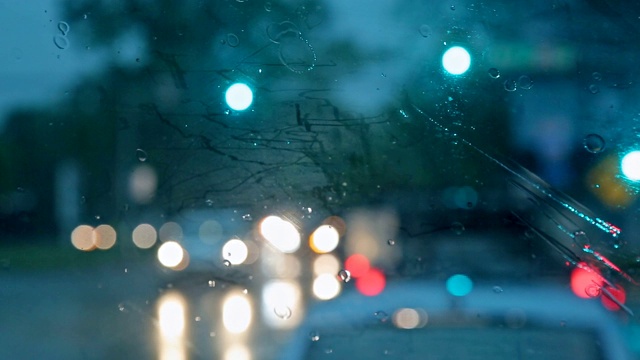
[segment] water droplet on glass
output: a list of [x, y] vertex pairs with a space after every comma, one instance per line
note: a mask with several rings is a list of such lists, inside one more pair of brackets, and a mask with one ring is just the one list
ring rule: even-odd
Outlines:
[[101, 216], [99, 215], [95, 215], [95, 219], [98, 220], [102, 219], [101, 218]]
[[585, 292], [588, 297], [598, 297], [601, 293], [601, 291], [600, 286], [599, 286], [595, 284], [592, 284], [585, 287]]
[[318, 332], [316, 331], [311, 331], [309, 334], [310, 339], [315, 342], [320, 340], [320, 336]]
[[209, 335], [211, 337], [215, 337], [216, 335], [216, 333], [214, 332], [210, 332]]
[[384, 323], [388, 321], [389, 320], [389, 316], [386, 312], [382, 311], [377, 311], [375, 312], [374, 313], [374, 317], [375, 317], [377, 321]]
[[69, 24], [63, 21], [60, 21], [58, 24], [58, 29], [62, 34], [63, 35], [67, 35], [70, 29], [70, 28]]
[[328, 348], [324, 350], [325, 354], [331, 354], [333, 353], [333, 349], [329, 348]]
[[507, 79], [504, 83], [504, 89], [509, 92], [513, 92], [516, 91], [517, 87], [517, 83], [515, 80], [511, 79]]
[[126, 311], [125, 310], [125, 305], [123, 303], [119, 303], [121, 304], [118, 304], [118, 310], [122, 312]]
[[227, 34], [226, 41], [227, 45], [231, 46], [232, 47], [237, 47], [239, 44], [239, 40], [238, 36], [232, 33], [228, 33], [230, 34]]
[[455, 5], [451, 5], [450, 8], [452, 11], [455, 11]]
[[593, 79], [597, 81], [599, 81], [603, 78], [602, 77], [601, 73], [597, 72], [593, 72], [592, 75]]
[[214, 287], [216, 286], [216, 282], [213, 280], [209, 280], [208, 282], [208, 286], [213, 288]]
[[213, 200], [209, 199], [208, 199], [206, 200], [205, 201], [206, 205], [210, 207], [213, 206]]
[[266, 2], [264, 6], [265, 10], [268, 12], [272, 11], [272, 6], [271, 2]]
[[465, 228], [463, 224], [459, 222], [453, 222], [451, 225], [450, 229], [457, 235], [461, 235], [465, 230]]
[[243, 289], [243, 292], [242, 290], [243, 294], [248, 294], [248, 289], [244, 288], [246, 289]]
[[566, 327], [566, 321], [562, 320], [561, 322], [560, 320], [560, 326], [562, 327]]
[[494, 293], [499, 294], [503, 292], [504, 291], [502, 287], [498, 286], [494, 286], [492, 289]]
[[584, 148], [588, 151], [592, 153], [601, 153], [604, 149], [606, 144], [604, 139], [600, 135], [591, 133], [586, 136], [583, 141]]
[[22, 193], [25, 191], [23, 187], [17, 187], [16, 190], [17, 192]]
[[224, 266], [229, 267], [231, 266], [231, 262], [228, 260], [224, 260], [223, 262]]
[[290, 308], [286, 306], [278, 306], [274, 308], [274, 312], [277, 317], [284, 320], [288, 319], [292, 316], [292, 312]]
[[350, 281], [351, 277], [351, 275], [349, 271], [345, 269], [341, 269], [338, 274], [341, 280], [346, 283], [346, 282]]
[[197, 316], [193, 319], [197, 322], [200, 322], [201, 321], [201, 317], [199, 316]]
[[87, 14], [83, 14], [83, 18], [85, 21], [88, 17], [88, 15]]
[[62, 50], [63, 50], [69, 47], [69, 42], [66, 36], [58, 34], [53, 37], [53, 39], [54, 45], [58, 48]]
[[489, 76], [494, 79], [496, 79], [500, 77], [500, 71], [496, 68], [490, 68], [488, 71]]
[[597, 85], [593, 84], [590, 84], [588, 88], [591, 93], [593, 94], [597, 94], [599, 91], [599, 87]]
[[247, 214], [249, 213], [242, 215], [242, 219], [245, 221], [251, 221], [253, 220], [251, 214]]
[[136, 151], [136, 155], [138, 160], [142, 162], [146, 161], [147, 159], [147, 153], [142, 149], [138, 148]]
[[533, 84], [533, 82], [529, 76], [523, 75], [518, 78], [517, 87], [527, 90], [532, 88]]
[[419, 28], [419, 32], [421, 36], [426, 37], [424, 38], [431, 36], [432, 32], [432, 31], [431, 27], [425, 24], [422, 24]]
[[388, 245], [393, 246], [397, 243], [396, 242], [394, 239], [388, 239], [387, 241]]

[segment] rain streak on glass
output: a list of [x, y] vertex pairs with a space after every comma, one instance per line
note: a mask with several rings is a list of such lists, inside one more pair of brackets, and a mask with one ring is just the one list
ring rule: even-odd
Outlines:
[[342, 269], [344, 270], [340, 270], [338, 274], [341, 280], [346, 283], [347, 282], [349, 282], [351, 278], [351, 274], [348, 270]]
[[491, 68], [488, 70], [488, 74], [491, 78], [496, 79], [500, 77], [500, 71], [496, 68]]
[[142, 162], [146, 161], [148, 156], [147, 157], [147, 153], [142, 149], [138, 148], [136, 151], [136, 155], [138, 160]]
[[604, 139], [600, 135], [592, 133], [586, 136], [583, 141], [584, 148], [588, 151], [595, 154], [602, 152], [605, 148], [606, 143]]

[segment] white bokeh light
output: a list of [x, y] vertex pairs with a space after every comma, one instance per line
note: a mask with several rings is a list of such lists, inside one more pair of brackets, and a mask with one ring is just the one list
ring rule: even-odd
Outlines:
[[445, 70], [449, 73], [453, 75], [460, 75], [465, 73], [470, 67], [471, 62], [471, 58], [469, 52], [465, 49], [459, 46], [455, 46], [448, 49], [444, 54], [442, 58], [442, 64]]
[[633, 151], [623, 156], [621, 163], [621, 169], [624, 176], [633, 181], [640, 181], [640, 151]]
[[228, 296], [223, 304], [222, 318], [225, 329], [231, 333], [238, 334], [246, 331], [250, 326], [252, 319], [252, 308], [250, 303], [246, 296], [238, 294]]
[[272, 245], [277, 249], [284, 253], [292, 253], [299, 249], [300, 245], [300, 234], [293, 224], [277, 216], [268, 216], [260, 223], [260, 231], [263, 237]]
[[229, 261], [230, 264], [234, 265], [238, 265], [243, 263], [247, 259], [248, 255], [248, 248], [246, 244], [242, 240], [236, 239], [231, 239], [225, 243], [222, 249], [222, 255], [223, 259]]
[[225, 94], [225, 99], [227, 104], [232, 110], [241, 111], [245, 110], [252, 104], [253, 100], [253, 93], [251, 89], [246, 84], [240, 83], [235, 83], [228, 88]]
[[336, 229], [330, 225], [321, 225], [314, 231], [310, 238], [310, 246], [314, 252], [321, 253], [327, 253], [332, 251], [338, 246], [339, 240], [339, 235]]
[[340, 293], [341, 287], [340, 283], [335, 275], [329, 274], [321, 274], [313, 281], [313, 285], [312, 289], [314, 296], [321, 300], [329, 300], [336, 297]]
[[163, 266], [171, 268], [176, 266], [180, 264], [184, 257], [184, 250], [177, 242], [169, 241], [162, 244], [158, 250], [157, 257], [160, 262]]

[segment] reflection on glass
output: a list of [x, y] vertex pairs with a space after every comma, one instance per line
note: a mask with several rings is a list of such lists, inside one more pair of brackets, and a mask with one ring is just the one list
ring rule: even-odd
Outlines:
[[162, 295], [158, 303], [159, 344], [159, 358], [162, 360], [179, 360], [186, 359], [185, 332], [186, 306], [184, 298], [178, 293], [173, 292]]
[[252, 307], [246, 295], [238, 294], [232, 294], [225, 299], [222, 310], [223, 314], [223, 325], [228, 332], [235, 334], [244, 333], [249, 327], [252, 320]]

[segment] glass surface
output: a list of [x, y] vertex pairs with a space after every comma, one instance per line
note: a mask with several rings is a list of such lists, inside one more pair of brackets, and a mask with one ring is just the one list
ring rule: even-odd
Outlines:
[[[628, 359], [640, 357], [639, 219], [640, 163], [640, 115], [637, 62], [640, 6], [622, 1], [548, 1], [525, 3], [506, 1], [224, 0], [0, 1], [0, 27], [4, 34], [0, 56], [0, 306], [0, 358], [112, 359], [117, 358], [195, 359], [206, 358], [247, 360], [301, 358], [338, 358], [366, 354], [366, 358], [499, 358], [601, 358]], [[499, 354], [481, 352], [484, 338], [502, 340]], [[325, 333], [328, 325], [343, 338]], [[367, 335], [358, 335], [362, 324], [367, 324]], [[425, 352], [437, 346], [450, 352]]]

